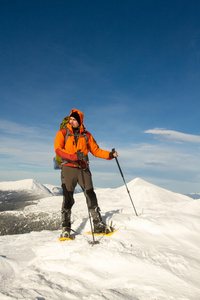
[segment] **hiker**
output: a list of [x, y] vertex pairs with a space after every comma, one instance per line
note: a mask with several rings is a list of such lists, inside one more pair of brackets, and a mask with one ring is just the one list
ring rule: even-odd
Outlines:
[[[84, 116], [82, 112], [76, 109], [72, 109], [69, 118], [66, 128], [58, 131], [55, 140], [55, 153], [62, 158], [61, 178], [63, 191], [62, 216], [62, 237], [69, 237], [71, 229], [71, 210], [74, 203], [73, 193], [78, 182], [83, 190], [85, 185], [88, 209], [93, 221], [93, 229], [94, 233], [108, 233], [113, 231], [112, 227], [105, 224], [102, 220], [97, 198], [93, 187], [92, 176], [89, 168], [88, 157], [87, 155], [90, 151], [94, 156], [110, 160], [118, 156], [117, 152], [111, 152], [100, 149], [97, 143], [89, 132], [85, 130], [83, 123]], [[84, 179], [84, 183], [83, 182], [82, 169], [83, 171]], [[82, 171], [80, 165], [81, 163]]]

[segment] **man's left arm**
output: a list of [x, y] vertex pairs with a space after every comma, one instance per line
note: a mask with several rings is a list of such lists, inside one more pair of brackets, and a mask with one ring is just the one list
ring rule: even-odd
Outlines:
[[117, 153], [115, 150], [115, 152], [103, 150], [104, 149], [99, 148], [99, 146], [95, 140], [92, 135], [90, 135], [89, 140], [89, 144], [90, 152], [96, 157], [97, 157], [109, 160], [114, 159], [112, 158], [116, 157]]

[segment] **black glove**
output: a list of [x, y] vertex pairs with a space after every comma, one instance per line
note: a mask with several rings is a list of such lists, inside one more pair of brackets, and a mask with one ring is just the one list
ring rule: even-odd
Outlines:
[[110, 153], [109, 152], [109, 157], [110, 159], [114, 158], [113, 153], [115, 153], [115, 149], [114, 147]]
[[113, 153], [114, 152], [110, 152], [109, 155], [110, 160], [111, 159], [114, 158]]

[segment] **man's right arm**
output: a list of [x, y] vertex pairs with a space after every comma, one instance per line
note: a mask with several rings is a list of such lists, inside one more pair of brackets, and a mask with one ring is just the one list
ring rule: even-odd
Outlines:
[[65, 149], [65, 135], [64, 130], [66, 129], [62, 129], [58, 131], [55, 139], [54, 146], [56, 154], [64, 159], [74, 161], [78, 161], [77, 154], [71, 154], [73, 155], [68, 154], [66, 150]]

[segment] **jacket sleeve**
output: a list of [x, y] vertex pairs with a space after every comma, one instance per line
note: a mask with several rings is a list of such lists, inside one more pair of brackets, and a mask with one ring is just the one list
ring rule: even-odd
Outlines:
[[110, 151], [103, 150], [100, 148], [99, 147], [97, 143], [91, 134], [90, 133], [89, 142], [88, 140], [90, 151], [95, 157], [103, 158], [104, 159], [110, 160], [113, 159], [109, 157]]
[[55, 151], [57, 155], [64, 159], [68, 159], [69, 160], [74, 161], [78, 160], [77, 155], [75, 154], [70, 155], [64, 148], [65, 146], [65, 138], [66, 130], [64, 129], [62, 129], [57, 132], [57, 133], [54, 144]]

